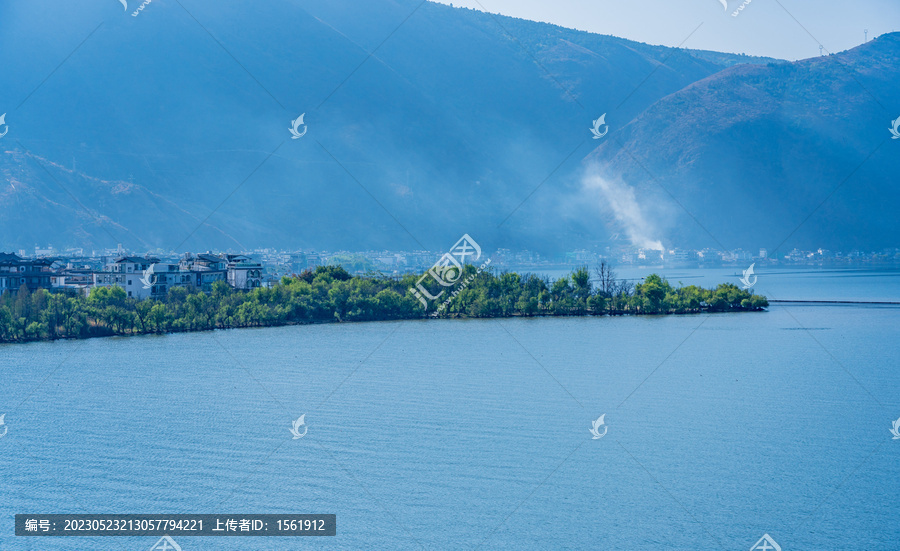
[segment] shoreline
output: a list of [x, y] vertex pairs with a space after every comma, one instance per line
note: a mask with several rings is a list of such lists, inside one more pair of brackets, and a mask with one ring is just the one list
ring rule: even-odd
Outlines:
[[159, 336], [231, 330], [276, 328], [283, 327], [339, 324], [358, 324], [388, 322], [426, 322], [438, 320], [449, 321], [517, 319], [563, 318], [644, 317], [692, 316], [703, 314], [759, 313], [768, 311], [764, 308], [744, 308], [725, 311], [710, 310], [705, 308], [701, 310], [686, 312], [648, 313], [618, 312], [608, 313], [563, 314], [543, 313], [531, 315], [513, 314], [503, 316], [485, 317], [468, 316], [464, 314], [458, 314], [435, 316], [428, 315], [419, 317], [392, 319], [350, 320], [344, 321], [335, 319], [330, 320], [291, 321], [283, 323], [267, 325], [239, 325], [153, 332], [146, 332], [102, 334], [95, 334], [87, 336], [62, 336], [25, 340], [0, 340], [0, 346], [22, 344], [65, 341], [82, 341], [106, 338], [126, 338], [148, 336]]

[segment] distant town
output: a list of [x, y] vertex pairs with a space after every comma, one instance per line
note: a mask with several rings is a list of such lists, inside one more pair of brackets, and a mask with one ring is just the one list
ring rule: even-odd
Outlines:
[[[91, 288], [120, 286], [132, 298], [164, 297], [172, 287], [190, 287], [208, 291], [216, 281], [224, 281], [234, 289], [245, 290], [270, 286], [281, 278], [326, 265], [342, 265], [350, 274], [396, 277], [411, 273], [421, 273], [431, 268], [444, 252], [434, 251], [289, 251], [265, 248], [242, 252], [175, 253], [157, 250], [147, 253], [128, 252], [120, 245], [114, 249], [96, 250], [72, 249], [58, 250], [51, 246], [36, 246], [33, 251], [20, 250], [14, 253], [0, 252], [0, 292], [15, 292], [24, 284], [31, 292], [39, 288], [76, 293], [87, 293]], [[526, 250], [497, 249], [487, 256], [495, 269], [537, 273], [586, 265], [593, 266], [604, 260], [621, 267], [676, 268], [707, 268], [756, 264], [760, 266], [794, 266], [869, 267], [900, 265], [900, 248], [871, 251], [834, 252], [827, 250], [803, 251], [795, 249], [787, 253], [774, 255], [763, 249], [752, 251], [737, 249], [732, 251], [676, 249], [660, 250], [629, 247], [607, 248], [600, 250], [579, 249], [552, 257]]]

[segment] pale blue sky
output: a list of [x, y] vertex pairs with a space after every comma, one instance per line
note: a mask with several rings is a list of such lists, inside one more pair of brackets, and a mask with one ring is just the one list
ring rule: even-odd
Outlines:
[[727, 13], [719, 0], [451, 0], [435, 0], [444, 3], [538, 21], [543, 21], [587, 31], [618, 36], [652, 44], [679, 46], [690, 35], [682, 47], [768, 56], [794, 60], [818, 55], [820, 42], [830, 53], [845, 50], [863, 43], [865, 29], [869, 30], [868, 39], [900, 28], [900, 0], [750, 0], [736, 18], [730, 15], [747, 0], [727, 0]]

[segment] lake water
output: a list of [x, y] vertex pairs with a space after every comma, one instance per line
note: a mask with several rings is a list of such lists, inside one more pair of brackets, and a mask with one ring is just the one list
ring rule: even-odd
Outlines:
[[[768, 312], [693, 316], [425, 321], [320, 325], [0, 346], [0, 409], [9, 432], [0, 441], [0, 550], [148, 550], [158, 537], [30, 538], [12, 536], [15, 513], [336, 513], [336, 538], [175, 538], [184, 550], [404, 549], [511, 549], [747, 550], [766, 532], [784, 549], [899, 549], [900, 441], [891, 439], [891, 422], [900, 416], [900, 308], [887, 306], [773, 305]], [[785, 271], [760, 274], [756, 290], [779, 299], [900, 300], [900, 273]], [[715, 271], [681, 270], [665, 274], [676, 284], [733, 282], [734, 268]], [[304, 413], [308, 435], [293, 441], [288, 429]], [[591, 439], [591, 421], [605, 413], [605, 437]]]

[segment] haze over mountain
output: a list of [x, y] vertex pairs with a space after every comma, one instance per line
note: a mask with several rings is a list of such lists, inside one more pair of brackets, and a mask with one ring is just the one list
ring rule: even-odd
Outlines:
[[699, 81], [655, 103], [594, 152], [585, 162], [600, 174], [634, 185], [646, 218], [654, 221], [667, 240], [676, 243], [701, 243], [728, 248], [762, 246], [787, 252], [794, 247], [823, 247], [842, 250], [896, 247], [898, 243], [900, 190], [895, 181], [900, 152], [889, 130], [892, 120], [900, 118], [897, 86], [900, 81], [900, 33], [891, 33], [847, 52], [785, 64], [732, 67]]
[[[28, 248], [37, 243], [70, 246], [204, 250], [213, 248], [444, 249], [466, 232], [488, 248], [528, 248], [549, 252], [614, 243], [616, 237], [680, 247], [716, 245], [677, 204], [681, 204], [726, 246], [764, 246], [789, 230], [886, 137], [891, 103], [897, 82], [897, 34], [836, 56], [787, 64], [767, 59], [667, 48], [429, 3], [393, 0], [278, 3], [242, 6], [200, 0], [187, 3], [150, 3], [134, 18], [116, 2], [85, 7], [56, 2], [52, 18], [21, 6], [3, 7], [0, 59], [12, 84], [0, 94], [10, 132], [0, 140], [0, 249]], [[897, 155], [887, 143], [856, 174], [884, 195], [871, 198], [850, 180], [792, 239], [791, 243], [831, 247], [880, 245], [895, 225], [896, 193], [887, 189], [887, 165]], [[590, 122], [605, 113], [610, 132], [601, 140], [591, 140]], [[294, 141], [287, 127], [303, 112], [308, 132]], [[634, 159], [644, 164], [676, 198], [660, 192]], [[585, 173], [604, 175], [603, 186], [585, 180]], [[848, 222], [839, 228], [828, 220], [835, 215]]]

